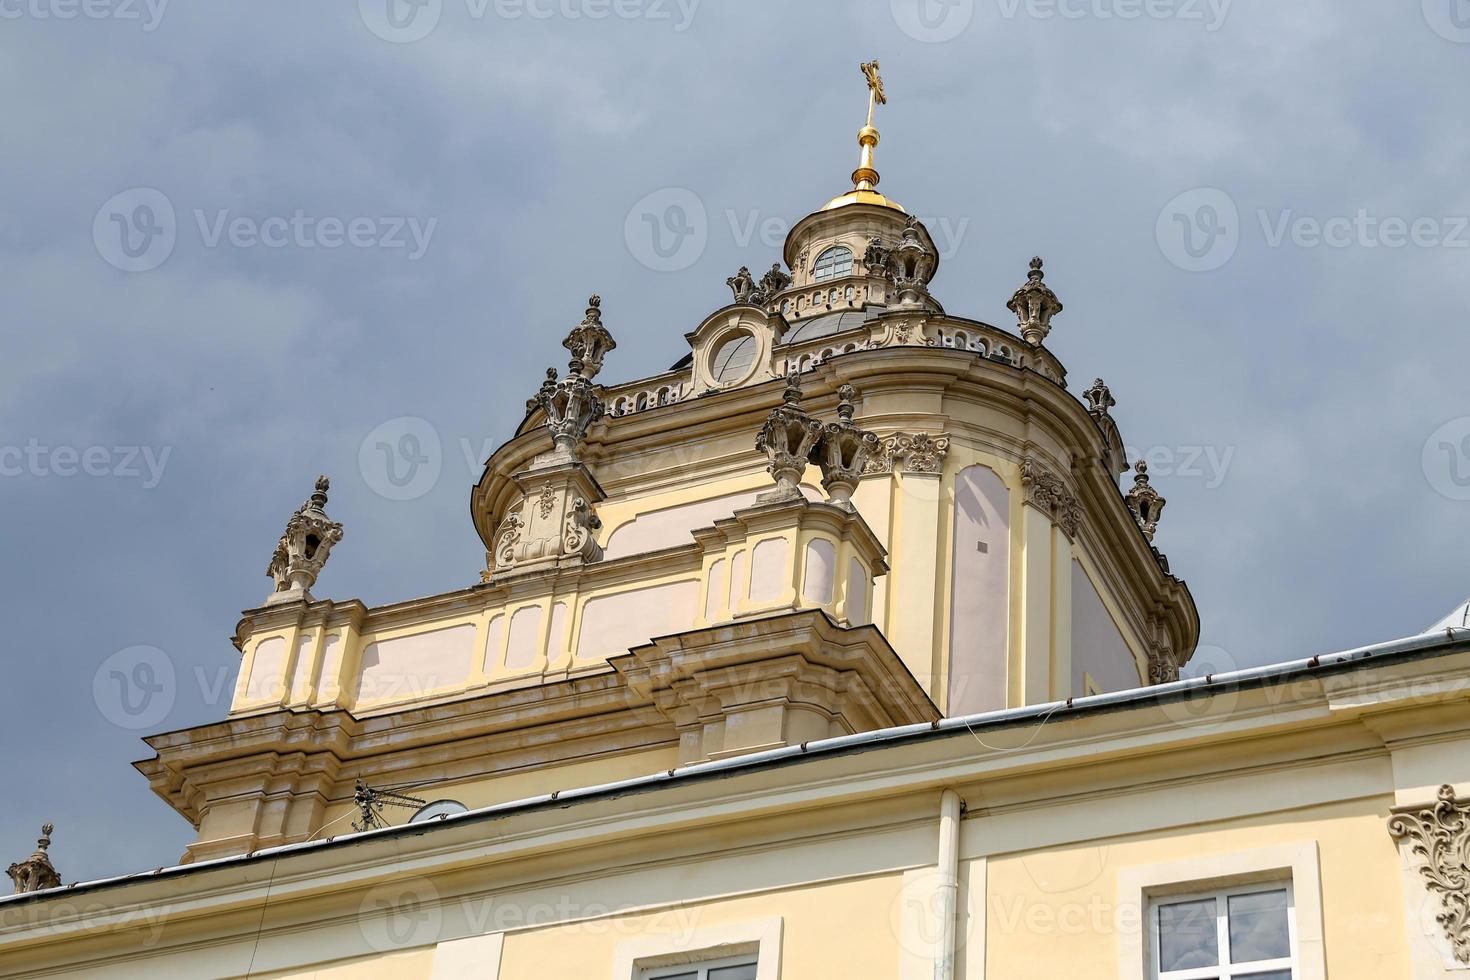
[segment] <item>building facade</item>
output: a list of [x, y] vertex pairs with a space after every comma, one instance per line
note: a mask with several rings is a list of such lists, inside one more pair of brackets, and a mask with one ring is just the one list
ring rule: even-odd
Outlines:
[[594, 295], [511, 438], [488, 459], [469, 506], [487, 557], [480, 579], [455, 592], [375, 608], [311, 595], [343, 528], [331, 519], [326, 478], [290, 519], [268, 567], [276, 588], [237, 624], [240, 676], [228, 716], [215, 723], [147, 738], [154, 755], [136, 767], [198, 834], [177, 867], [105, 881], [60, 885], [45, 847], [10, 870], [19, 893], [0, 902], [0, 975], [715, 980], [833, 977], [1383, 978], [1469, 974], [1470, 786], [1470, 634], [1454, 625], [1392, 644], [1217, 677], [1179, 680], [1200, 635], [1195, 602], [1154, 542], [1165, 500], [1124, 453], [1109, 387], [1098, 379], [1075, 395], [1046, 338], [1066, 321], [1039, 257], [1007, 304], [1016, 321], [1003, 328], [947, 312], [930, 289], [941, 258], [925, 226], [877, 188], [875, 109], [887, 100], [874, 62], [852, 187], [796, 224], [770, 271], [730, 276], [731, 300], [685, 335], [689, 351], [666, 373], [621, 384], [600, 380], [615, 345], [616, 320]]

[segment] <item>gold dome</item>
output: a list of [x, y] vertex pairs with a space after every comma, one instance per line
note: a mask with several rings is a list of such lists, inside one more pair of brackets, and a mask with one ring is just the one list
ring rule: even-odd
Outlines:
[[905, 214], [909, 213], [899, 203], [874, 190], [861, 190], [855, 189], [832, 199], [819, 210], [824, 211], [829, 211], [854, 204], [866, 204], [889, 208]]

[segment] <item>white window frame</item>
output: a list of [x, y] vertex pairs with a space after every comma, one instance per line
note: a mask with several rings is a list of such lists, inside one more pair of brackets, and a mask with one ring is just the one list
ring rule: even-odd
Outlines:
[[708, 972], [713, 969], [746, 965], [754, 965], [759, 969], [758, 952], [714, 959], [703, 960], [687, 963], [670, 963], [665, 965], [640, 967], [635, 980], [658, 980], [662, 977], [679, 975], [691, 972], [696, 973], [696, 980], [708, 980]]
[[1258, 885], [1290, 879], [1292, 887], [1296, 934], [1294, 980], [1327, 980], [1323, 925], [1321, 872], [1317, 841], [1307, 840], [1248, 850], [1215, 850], [1199, 847], [1200, 853], [1185, 859], [1156, 864], [1122, 867], [1118, 873], [1116, 899], [1119, 911], [1117, 978], [1121, 980], [1147, 980], [1153, 975], [1148, 948], [1148, 920], [1153, 902], [1213, 889]]
[[[1268, 880], [1184, 894], [1163, 894], [1152, 897], [1149, 902], [1147, 924], [1150, 980], [1238, 980], [1269, 971], [1290, 970], [1293, 980], [1300, 975], [1294, 893], [1291, 880], [1285, 878], [1273, 881]], [[1231, 963], [1228, 902], [1230, 897], [1282, 890], [1286, 891], [1289, 952], [1287, 957], [1240, 964]], [[1161, 935], [1158, 925], [1158, 913], [1161, 908], [1169, 905], [1214, 899], [1216, 906], [1217, 954], [1220, 962], [1215, 965], [1180, 970], [1164, 971], [1160, 970]]]
[[631, 938], [618, 943], [614, 956], [612, 980], [643, 980], [652, 971], [672, 972], [672, 968], [687, 965], [705, 967], [727, 961], [729, 966], [756, 960], [756, 980], [779, 980], [782, 951], [783, 920], [780, 916], [766, 919], [709, 926], [683, 935], [650, 935]]
[[[822, 251], [813, 262], [812, 273], [812, 282], [819, 283], [851, 275], [855, 260], [852, 249], [845, 245], [835, 244]], [[846, 253], [846, 267], [840, 272], [836, 271], [844, 260], [835, 257], [839, 250]], [[826, 269], [822, 269], [822, 262], [831, 254], [834, 258]]]

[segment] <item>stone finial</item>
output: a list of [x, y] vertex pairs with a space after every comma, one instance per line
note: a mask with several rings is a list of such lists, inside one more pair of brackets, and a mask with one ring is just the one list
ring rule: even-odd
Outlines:
[[825, 425], [816, 454], [816, 460], [822, 471], [822, 484], [832, 502], [845, 507], [851, 507], [850, 500], [860, 478], [865, 470], [869, 456], [879, 449], [879, 439], [874, 433], [860, 428], [853, 423], [857, 391], [852, 385], [844, 384], [839, 387], [838, 421]]
[[1151, 485], [1147, 474], [1148, 466], [1144, 460], [1139, 460], [1134, 464], [1135, 476], [1134, 485], [1126, 495], [1126, 501], [1136, 520], [1148, 540], [1152, 543], [1166, 500]]
[[1087, 400], [1089, 413], [1096, 418], [1108, 415], [1110, 408], [1117, 404], [1108, 387], [1101, 378], [1096, 378], [1092, 386], [1082, 393]]
[[782, 405], [772, 410], [756, 439], [756, 449], [766, 454], [769, 461], [767, 469], [778, 485], [775, 490], [758, 495], [757, 502], [772, 502], [801, 499], [800, 480], [823, 432], [822, 423], [808, 415], [800, 407], [801, 392], [799, 372], [793, 369], [788, 372]]
[[790, 286], [793, 281], [792, 277], [783, 270], [779, 262], [772, 264], [771, 269], [767, 271], [760, 281], [760, 290], [767, 302], [771, 301], [779, 293]]
[[725, 281], [732, 291], [734, 302], [744, 304], [759, 301], [759, 292], [755, 281], [747, 266], [741, 266], [736, 275], [730, 277]]
[[557, 369], [553, 367], [547, 367], [545, 377], [537, 393], [526, 401], [526, 411], [527, 415], [541, 407], [542, 399], [555, 392], [558, 375]]
[[584, 320], [569, 333], [563, 344], [572, 354], [568, 373], [591, 380], [600, 372], [606, 355], [618, 346], [610, 333], [602, 324], [600, 305], [601, 297], [595, 294], [589, 298]]
[[1049, 333], [1053, 316], [1064, 308], [1056, 295], [1044, 282], [1043, 260], [1039, 257], [1032, 257], [1026, 283], [1019, 288], [1007, 304], [1007, 308], [1017, 315], [1019, 331], [1026, 342], [1034, 346], [1040, 345]]
[[48, 852], [54, 825], [49, 822], [43, 825], [36, 851], [28, 859], [10, 865], [7, 872], [13, 882], [15, 894], [33, 892], [58, 887], [61, 883], [60, 877], [51, 862]]
[[887, 256], [888, 273], [897, 293], [896, 307], [914, 309], [928, 307], [931, 301], [927, 287], [937, 267], [937, 256], [933, 249], [920, 239], [918, 218], [911, 216], [901, 235], [898, 243]]
[[273, 554], [266, 574], [275, 580], [275, 590], [266, 602], [311, 601], [309, 589], [314, 585], [334, 545], [342, 539], [343, 525], [331, 521], [325, 512], [330, 484], [327, 476], [318, 476], [312, 495], [290, 518]]
[[574, 372], [549, 388], [545, 386], [538, 392], [537, 401], [545, 413], [547, 427], [553, 438], [553, 453], [575, 460], [577, 448], [584, 439], [590, 426], [605, 415], [605, 407], [590, 381], [579, 373]]

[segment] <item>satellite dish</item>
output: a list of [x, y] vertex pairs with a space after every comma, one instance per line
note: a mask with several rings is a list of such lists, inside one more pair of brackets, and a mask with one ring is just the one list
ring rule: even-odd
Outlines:
[[469, 808], [457, 801], [451, 800], [438, 800], [421, 807], [410, 819], [409, 823], [421, 823], [433, 819], [446, 817], [466, 812]]

